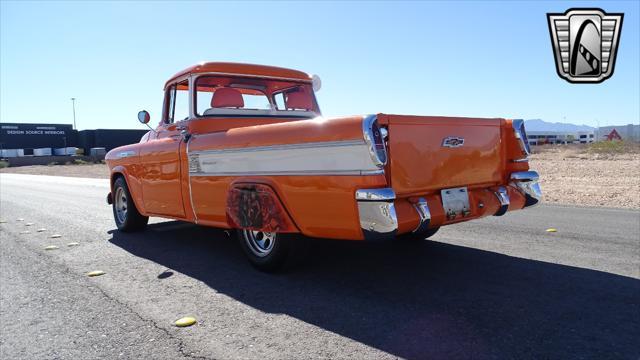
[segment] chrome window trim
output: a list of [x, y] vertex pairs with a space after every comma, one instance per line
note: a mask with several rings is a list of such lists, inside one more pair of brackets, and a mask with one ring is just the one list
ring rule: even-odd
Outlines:
[[[312, 79], [307, 80], [292, 78], [268, 76], [232, 73], [216, 72], [198, 72], [189, 74], [190, 84], [190, 98], [191, 110], [190, 115], [192, 119], [196, 119], [216, 117], [216, 116], [197, 115], [197, 112], [195, 108], [197, 105], [197, 90], [195, 87], [198, 79], [203, 76], [226, 76], [241, 77], [257, 79], [279, 80], [286, 81], [295, 82], [312, 85]], [[317, 100], [315, 92], [312, 87], [313, 101], [318, 111], [315, 113], [321, 117], [322, 113]], [[270, 104], [271, 108], [274, 108], [274, 99], [265, 93], [266, 96]], [[264, 115], [275, 117], [286, 115]], [[253, 116], [252, 114], [247, 116]]]
[[311, 79], [305, 80], [307, 79], [292, 78], [271, 76], [263, 75], [259, 75], [240, 73], [216, 72], [194, 72], [190, 74], [196, 78], [203, 76], [232, 76], [237, 77], [258, 78], [274, 80], [281, 80], [286, 81], [299, 82], [307, 84], [313, 84]]
[[195, 84], [195, 80], [193, 75], [189, 75], [189, 115], [190, 119], [192, 119], [196, 118], [195, 113], [196, 112], [195, 105], [195, 97], [196, 91], [194, 86]]

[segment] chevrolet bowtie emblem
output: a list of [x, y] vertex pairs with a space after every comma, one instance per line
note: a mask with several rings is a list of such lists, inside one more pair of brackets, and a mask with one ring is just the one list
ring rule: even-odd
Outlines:
[[564, 14], [554, 13], [547, 14], [552, 44], [558, 76], [572, 83], [598, 83], [610, 78], [613, 74], [624, 13], [618, 13], [607, 14], [602, 9], [579, 9], [575, 8], [567, 10]]
[[460, 137], [451, 136], [443, 139], [442, 146], [443, 147], [449, 147], [451, 148], [460, 147], [464, 145], [464, 138]]

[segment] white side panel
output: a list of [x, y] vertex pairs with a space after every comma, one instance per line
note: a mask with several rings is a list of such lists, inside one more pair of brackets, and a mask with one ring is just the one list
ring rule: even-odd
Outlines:
[[213, 151], [190, 152], [189, 156], [191, 176], [257, 175], [302, 175], [325, 174], [352, 175], [361, 175], [383, 172], [372, 162], [367, 145], [362, 141], [344, 141], [335, 142], [296, 144]]

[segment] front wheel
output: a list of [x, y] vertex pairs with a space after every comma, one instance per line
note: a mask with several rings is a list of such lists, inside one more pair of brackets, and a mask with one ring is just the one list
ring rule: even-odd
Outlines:
[[240, 243], [251, 264], [259, 270], [267, 272], [273, 272], [282, 268], [288, 258], [290, 251], [290, 235], [280, 233], [259, 231], [253, 230], [239, 229], [237, 232]]
[[118, 177], [115, 181], [113, 186], [114, 192], [112, 205], [115, 222], [119, 230], [125, 232], [130, 232], [143, 230], [146, 226], [148, 222], [148, 217], [140, 214], [135, 205], [132, 198], [126, 183], [123, 177]]

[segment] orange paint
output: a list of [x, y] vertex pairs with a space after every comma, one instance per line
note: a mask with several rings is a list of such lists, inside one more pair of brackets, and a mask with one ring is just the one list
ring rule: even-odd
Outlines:
[[[525, 196], [508, 182], [511, 172], [528, 171], [528, 162], [516, 161], [526, 158], [513, 131], [511, 120], [389, 115], [377, 114], [378, 124], [388, 129], [387, 153], [389, 160], [380, 174], [288, 174], [232, 174], [200, 173], [198, 169], [190, 169], [189, 155], [208, 152], [244, 154], [284, 145], [363, 143], [363, 116], [309, 119], [279, 116], [223, 116], [190, 118], [171, 124], [161, 123], [138, 143], [114, 149], [105, 158], [113, 176], [124, 176], [136, 206], [143, 215], [164, 217], [224, 228], [239, 228], [246, 222], [247, 212], [257, 210], [250, 206], [235, 207], [239, 200], [247, 198], [249, 189], [256, 192], [257, 204], [271, 204], [273, 217], [265, 216], [263, 228], [255, 229], [255, 221], [243, 228], [270, 231], [297, 232], [314, 237], [358, 240], [363, 238], [355, 193], [359, 189], [392, 188], [396, 195], [395, 206], [398, 222], [398, 234], [412, 232], [420, 222], [414, 205], [421, 197], [427, 201], [431, 213], [430, 228], [494, 215], [501, 206], [495, 193], [499, 187], [506, 187], [510, 198], [509, 211], [524, 208]], [[309, 75], [299, 71], [267, 66], [224, 63], [205, 63], [188, 68], [176, 74], [167, 83], [165, 88], [199, 74], [214, 73], [218, 76], [245, 77], [269, 89], [267, 93], [284, 86], [311, 82]], [[466, 216], [447, 217], [443, 208], [440, 190], [456, 187], [467, 187], [470, 209]], [[159, 118], [168, 119], [167, 105]], [[364, 162], [372, 161], [366, 152]], [[215, 169], [218, 160], [211, 160]], [[304, 151], [294, 148], [291, 152]]]

